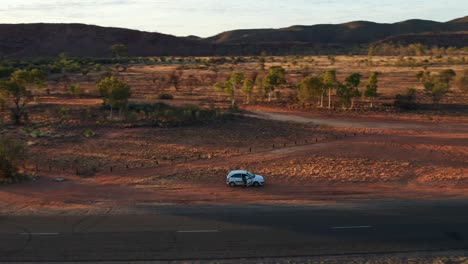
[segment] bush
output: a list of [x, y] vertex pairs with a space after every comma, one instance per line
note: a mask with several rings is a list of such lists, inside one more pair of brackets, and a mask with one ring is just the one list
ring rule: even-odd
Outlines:
[[83, 133], [83, 134], [86, 138], [90, 138], [96, 135], [96, 133], [90, 129], [86, 129]]
[[10, 77], [10, 75], [14, 72], [14, 68], [0, 65], [0, 78], [6, 78]]
[[80, 85], [70, 85], [69, 90], [70, 94], [75, 97], [77, 98], [81, 97], [81, 89]]
[[172, 94], [160, 94], [158, 98], [162, 100], [173, 100], [174, 98]]
[[412, 88], [408, 88], [405, 94], [398, 94], [395, 99], [394, 104], [395, 107], [406, 110], [416, 109], [417, 108], [416, 99], [416, 89]]
[[162, 124], [169, 125], [186, 125], [204, 123], [217, 120], [223, 120], [228, 118], [232, 115], [223, 112], [218, 109], [207, 109], [201, 108], [195, 105], [173, 106], [160, 102], [152, 104], [143, 104], [133, 103], [129, 105], [129, 111], [144, 114], [144, 118], [139, 120], [149, 121], [152, 125], [158, 125]]
[[25, 156], [25, 147], [21, 144], [9, 138], [1, 137], [0, 140], [0, 178], [11, 178], [16, 176], [19, 163]]
[[28, 136], [32, 138], [40, 138], [48, 135], [48, 132], [44, 132], [39, 129], [40, 128], [34, 127], [30, 128], [26, 127], [23, 129], [23, 133]]

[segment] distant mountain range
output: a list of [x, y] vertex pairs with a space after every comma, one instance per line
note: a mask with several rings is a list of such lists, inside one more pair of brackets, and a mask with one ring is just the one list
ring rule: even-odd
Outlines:
[[331, 52], [336, 53], [344, 52], [357, 47], [366, 47], [375, 43], [404, 44], [420, 43], [428, 46], [461, 47], [468, 46], [468, 16], [443, 23], [426, 20], [411, 20], [390, 24], [358, 21], [341, 24], [325, 24], [309, 26], [294, 26], [278, 29], [257, 29], [228, 31], [208, 38], [200, 38], [196, 36], [183, 37], [118, 28], [102, 27], [90, 25], [78, 24], [0, 24], [0, 57], [47, 57], [56, 56], [63, 51], [75, 56], [110, 57], [110, 46], [114, 44], [125, 44], [129, 49], [129, 56], [191, 56], [214, 55], [257, 55], [264, 51], [272, 55], [297, 54], [310, 54]]

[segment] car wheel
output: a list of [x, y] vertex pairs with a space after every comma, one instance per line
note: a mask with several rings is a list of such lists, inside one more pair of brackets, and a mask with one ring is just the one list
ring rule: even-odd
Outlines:
[[229, 185], [230, 187], [234, 187], [237, 185], [233, 182], [230, 182]]
[[254, 182], [253, 186], [255, 187], [259, 187], [260, 186], [259, 182]]

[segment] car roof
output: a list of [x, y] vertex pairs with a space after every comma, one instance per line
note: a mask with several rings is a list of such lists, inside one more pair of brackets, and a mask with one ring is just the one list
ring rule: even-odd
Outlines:
[[242, 173], [247, 173], [247, 171], [245, 170], [234, 170], [230, 172], [229, 175], [237, 174]]

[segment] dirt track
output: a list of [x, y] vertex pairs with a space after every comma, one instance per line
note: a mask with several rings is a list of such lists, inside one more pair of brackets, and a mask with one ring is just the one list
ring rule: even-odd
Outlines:
[[397, 124], [378, 122], [355, 122], [336, 119], [313, 118], [296, 115], [281, 114], [281, 113], [253, 110], [251, 115], [247, 116], [253, 117], [271, 120], [278, 121], [286, 122], [309, 123], [324, 126], [336, 127], [345, 128], [356, 128], [379, 129], [418, 129], [423, 127], [421, 125], [409, 124]]

